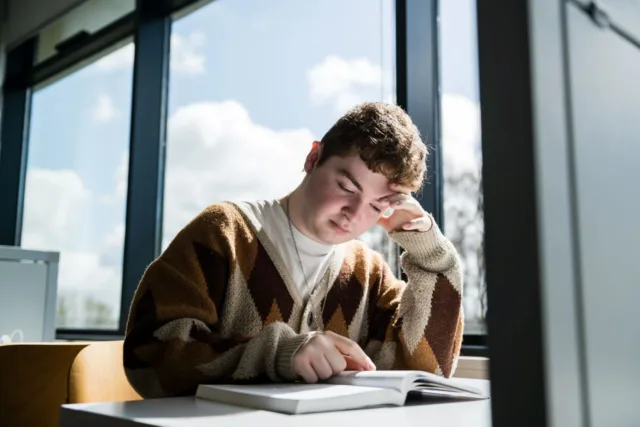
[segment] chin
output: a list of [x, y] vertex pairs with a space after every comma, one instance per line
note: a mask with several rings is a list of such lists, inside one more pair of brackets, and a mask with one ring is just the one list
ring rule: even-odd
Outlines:
[[320, 240], [324, 243], [333, 245], [338, 244], [344, 243], [353, 239], [353, 233], [344, 231], [335, 226], [333, 223], [329, 222], [330, 223], [321, 228], [318, 228], [321, 233], [318, 233]]
[[343, 239], [339, 239], [339, 237], [327, 232], [322, 232], [324, 233], [320, 233], [316, 234], [315, 240], [323, 244], [330, 245], [334, 245], [342, 243], [347, 240]]

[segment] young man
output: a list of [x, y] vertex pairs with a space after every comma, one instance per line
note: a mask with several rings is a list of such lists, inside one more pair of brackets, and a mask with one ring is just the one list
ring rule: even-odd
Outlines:
[[[449, 378], [455, 370], [463, 333], [462, 288], [459, 260], [453, 244], [443, 236], [432, 219], [409, 194], [421, 188], [426, 166], [426, 149], [414, 124], [401, 108], [389, 104], [369, 103], [357, 106], [337, 121], [320, 142], [314, 142], [304, 164], [305, 178], [293, 192], [280, 200], [238, 203], [218, 203], [207, 208], [181, 230], [163, 254], [148, 267], [135, 294], [128, 320], [124, 349], [124, 367], [130, 383], [144, 398], [193, 394], [199, 383], [226, 382], [294, 381], [316, 382], [345, 370], [414, 369], [431, 371]], [[381, 256], [355, 239], [378, 222], [405, 251], [401, 260], [409, 283], [397, 279]]]

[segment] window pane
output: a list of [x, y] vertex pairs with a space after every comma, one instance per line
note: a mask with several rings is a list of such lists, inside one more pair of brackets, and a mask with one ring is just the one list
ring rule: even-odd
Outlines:
[[[167, 158], [164, 205], [163, 248], [167, 245], [180, 229], [207, 205], [224, 200], [252, 200], [282, 197], [295, 188], [303, 177], [304, 160], [313, 140], [320, 139], [333, 123], [350, 107], [362, 101], [395, 101], [394, 15], [393, 0], [327, 0], [323, 1], [279, 0], [260, 2], [245, 0], [217, 0], [174, 22], [172, 31]], [[363, 237], [382, 252], [396, 254], [384, 232], [376, 230]]]
[[486, 295], [483, 243], [484, 239], [484, 228], [482, 203], [480, 119], [478, 84], [476, 13], [474, 0], [448, 0], [440, 2], [440, 71], [441, 91], [442, 147], [444, 186], [444, 214], [445, 234], [452, 240], [460, 254], [464, 265], [464, 303], [466, 323], [465, 334], [485, 333]]
[[22, 234], [22, 246], [27, 248], [60, 251], [60, 267], [58, 279], [58, 327], [116, 329], [120, 313], [120, 304], [126, 189], [127, 185], [130, 109], [132, 77], [133, 45], [129, 45], [33, 94]]

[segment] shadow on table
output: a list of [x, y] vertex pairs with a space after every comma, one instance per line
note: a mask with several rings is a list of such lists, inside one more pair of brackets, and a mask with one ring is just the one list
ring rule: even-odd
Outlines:
[[151, 418], [190, 418], [199, 417], [235, 415], [245, 413], [255, 412], [255, 409], [241, 407], [223, 404], [212, 405], [211, 402], [205, 401], [191, 397], [182, 399], [163, 399], [161, 406], [153, 399], [131, 402], [121, 402], [118, 408], [114, 408], [118, 416], [126, 418], [150, 419]]
[[455, 395], [457, 396], [443, 395], [434, 395], [417, 392], [409, 392], [406, 399], [405, 406], [425, 405], [446, 404], [468, 402], [480, 401], [488, 399], [490, 397], [483, 397], [481, 398], [469, 396], [470, 397]]

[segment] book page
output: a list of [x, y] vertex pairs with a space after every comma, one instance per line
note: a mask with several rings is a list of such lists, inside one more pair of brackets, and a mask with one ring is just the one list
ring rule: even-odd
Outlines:
[[393, 389], [400, 392], [405, 393], [410, 389], [410, 385], [416, 377], [416, 373], [412, 371], [384, 370], [379, 371], [345, 371], [325, 381], [331, 384], [343, 384], [347, 385]]
[[469, 393], [482, 395], [482, 392], [476, 388], [468, 385], [454, 378], [449, 379], [425, 372], [418, 372], [418, 375], [413, 380], [412, 389], [417, 391], [422, 390], [432, 390], [439, 389], [443, 391]]
[[379, 371], [347, 371], [325, 381], [332, 384], [341, 384], [359, 386], [387, 388], [396, 390], [405, 394], [413, 390], [417, 391], [422, 390], [426, 392], [440, 390], [440, 391], [453, 393], [460, 392], [478, 394], [482, 395], [481, 391], [454, 379], [448, 379], [435, 374], [422, 371], [383, 370]]

